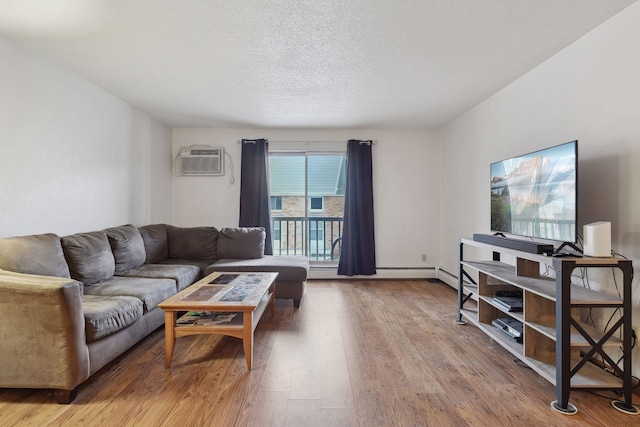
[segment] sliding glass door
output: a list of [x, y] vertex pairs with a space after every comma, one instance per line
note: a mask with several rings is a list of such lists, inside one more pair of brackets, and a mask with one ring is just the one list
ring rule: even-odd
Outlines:
[[344, 153], [307, 153], [303, 152], [293, 153], [270, 153], [270, 188], [274, 237], [274, 255], [307, 255], [311, 262], [330, 264], [337, 264], [341, 245], [342, 227], [344, 204], [344, 178], [346, 159]]

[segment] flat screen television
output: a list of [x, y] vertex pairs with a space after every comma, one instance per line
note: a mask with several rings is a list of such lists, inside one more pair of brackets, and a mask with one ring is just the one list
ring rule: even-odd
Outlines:
[[535, 238], [573, 243], [577, 242], [577, 194], [578, 142], [577, 140], [497, 162], [491, 164], [491, 231], [499, 233], [504, 233]]

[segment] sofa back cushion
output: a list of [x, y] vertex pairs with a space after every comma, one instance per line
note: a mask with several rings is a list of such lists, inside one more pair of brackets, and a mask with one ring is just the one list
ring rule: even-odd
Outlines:
[[167, 225], [169, 258], [176, 259], [213, 260], [218, 258], [217, 250], [218, 230], [214, 227], [198, 227], [184, 228]]
[[68, 236], [62, 237], [62, 245], [65, 257], [68, 264], [71, 276], [74, 279], [83, 282], [85, 286], [101, 282], [113, 276], [115, 271], [115, 261], [106, 233], [99, 230], [98, 232], [80, 233]]
[[165, 224], [154, 224], [141, 227], [138, 229], [143, 240], [146, 253], [146, 264], [152, 264], [159, 263], [168, 259], [169, 255], [167, 230]]
[[236, 228], [228, 227], [220, 229], [218, 240], [218, 257], [221, 259], [258, 259], [264, 257], [264, 245], [266, 234], [264, 227], [240, 227]]
[[60, 237], [54, 234], [46, 234], [4, 238], [0, 239], [0, 268], [14, 272], [47, 276], [53, 276], [65, 278], [70, 278], [70, 272], [62, 249]]
[[115, 274], [120, 274], [124, 272], [140, 266], [144, 264], [146, 259], [145, 245], [141, 235], [137, 228], [131, 225], [122, 225], [124, 226], [115, 227], [104, 230], [108, 238], [115, 261]]

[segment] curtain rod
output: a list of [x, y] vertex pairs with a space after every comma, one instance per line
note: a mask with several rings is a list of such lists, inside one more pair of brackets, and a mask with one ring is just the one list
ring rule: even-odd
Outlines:
[[[268, 140], [266, 141], [277, 143], [302, 143], [306, 144], [313, 143], [341, 143], [343, 144], [349, 141], [321, 141], [315, 140], [317, 141], [313, 141], [289, 140], [288, 141], [282, 140]], [[377, 141], [373, 140], [361, 140], [360, 143], [363, 144], [377, 145]], [[255, 143], [256, 140], [246, 139], [245, 142], [248, 143]], [[237, 140], [237, 144], [241, 144], [244, 140]]]

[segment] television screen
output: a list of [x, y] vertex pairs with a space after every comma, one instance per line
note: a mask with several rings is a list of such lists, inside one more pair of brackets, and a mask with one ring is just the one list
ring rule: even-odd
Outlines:
[[538, 238], [576, 243], [577, 209], [577, 141], [572, 141], [567, 143], [491, 164], [491, 231]]

